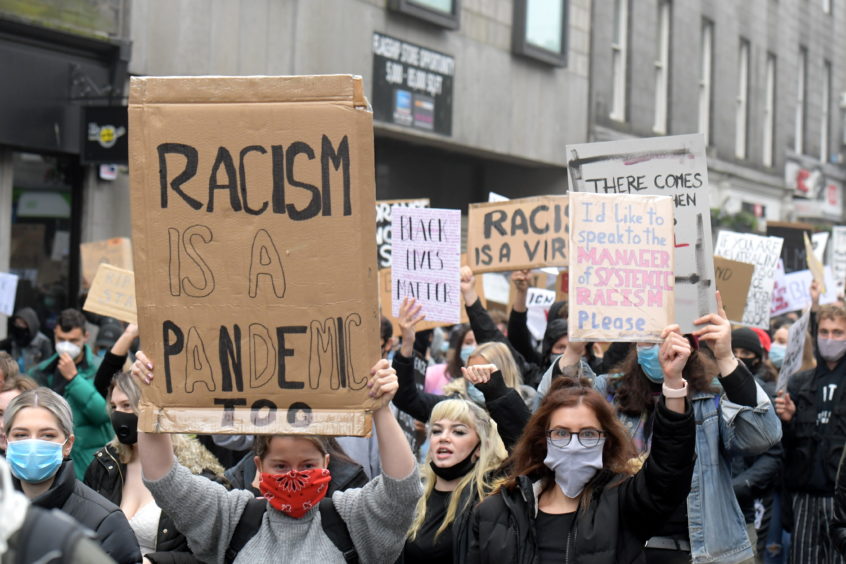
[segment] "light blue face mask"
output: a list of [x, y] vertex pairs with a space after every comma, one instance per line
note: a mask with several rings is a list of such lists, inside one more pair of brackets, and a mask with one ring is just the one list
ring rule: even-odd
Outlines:
[[485, 404], [485, 399], [484, 394], [472, 383], [466, 380], [466, 390], [469, 397], [474, 403], [484, 406]]
[[777, 343], [772, 343], [769, 353], [769, 358], [776, 368], [781, 368], [785, 357], [786, 351], [786, 345], [781, 344]]
[[649, 380], [654, 383], [663, 383], [664, 379], [663, 371], [658, 357], [659, 349], [657, 343], [644, 347], [637, 346], [637, 353], [638, 363], [641, 367]]
[[63, 460], [62, 449], [65, 443], [59, 443], [37, 439], [26, 439], [17, 441], [9, 441], [7, 445], [6, 459], [9, 464], [12, 474], [21, 480], [30, 483], [40, 483], [55, 475]]
[[473, 351], [475, 350], [476, 346], [472, 345], [466, 345], [461, 347], [460, 353], [460, 357], [464, 365], [466, 366], [469, 359]]

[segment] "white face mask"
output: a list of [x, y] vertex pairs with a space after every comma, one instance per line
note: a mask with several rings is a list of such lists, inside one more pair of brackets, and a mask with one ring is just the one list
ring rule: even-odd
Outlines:
[[72, 359], [76, 359], [80, 354], [82, 350], [80, 346], [72, 342], [68, 341], [59, 341], [56, 345], [56, 351], [60, 356], [63, 354], [68, 354]]

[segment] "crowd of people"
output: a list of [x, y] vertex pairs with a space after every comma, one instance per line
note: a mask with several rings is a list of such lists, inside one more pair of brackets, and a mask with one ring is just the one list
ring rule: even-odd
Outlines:
[[421, 305], [410, 299], [401, 304], [398, 336], [383, 318], [381, 359], [374, 359], [368, 384], [374, 428], [370, 438], [293, 435], [171, 435], [138, 431], [141, 390], [159, 376], [153, 363], [139, 348], [137, 325], [93, 318], [73, 308], [60, 312], [49, 339], [33, 309], [23, 308], [10, 318], [8, 336], [0, 346], [0, 562], [237, 563], [275, 561], [391, 563], [695, 562], [846, 563], [846, 474], [842, 462], [846, 432], [846, 309], [842, 303], [813, 307], [803, 363], [782, 390], [776, 384], [795, 314], [773, 319], [770, 331], [731, 326], [717, 295], [718, 310], [693, 321], [698, 330], [684, 335], [677, 324], [665, 327], [659, 343], [587, 343], [568, 340], [566, 302], [550, 307], [544, 337], [535, 341], [527, 326], [528, 271], [513, 272], [514, 298], [507, 315], [487, 310], [476, 294], [474, 273], [462, 268], [461, 292], [469, 324], [420, 331]]

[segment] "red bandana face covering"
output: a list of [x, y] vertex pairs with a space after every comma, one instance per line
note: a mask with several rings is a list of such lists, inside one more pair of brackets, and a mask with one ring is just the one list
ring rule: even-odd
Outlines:
[[311, 509], [318, 505], [327, 493], [331, 477], [329, 469], [316, 468], [302, 471], [293, 470], [284, 474], [275, 474], [261, 473], [260, 478], [259, 488], [265, 499], [276, 509], [294, 518], [301, 518]]

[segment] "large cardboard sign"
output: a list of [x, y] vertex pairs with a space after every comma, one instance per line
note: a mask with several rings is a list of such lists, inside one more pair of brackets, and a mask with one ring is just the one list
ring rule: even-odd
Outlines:
[[129, 238], [113, 238], [105, 240], [80, 244], [81, 266], [84, 287], [89, 289], [100, 264], [109, 264], [125, 270], [133, 270], [132, 244]]
[[0, 314], [7, 316], [12, 316], [14, 311], [18, 280], [18, 276], [10, 273], [0, 273]]
[[392, 268], [392, 315], [398, 317], [403, 301], [408, 298], [413, 298], [424, 307], [420, 310], [428, 320], [435, 322], [458, 323], [460, 318], [461, 302], [460, 286], [461, 228], [461, 214], [459, 210], [396, 207], [392, 210], [395, 259]]
[[623, 341], [660, 342], [660, 334], [674, 319], [674, 291], [673, 200], [665, 196], [611, 195], [573, 192], [570, 197], [571, 215], [570, 247], [572, 260], [570, 265], [569, 337], [575, 341]]
[[810, 224], [785, 222], [768, 222], [766, 232], [768, 236], [780, 237], [784, 240], [781, 253], [784, 269], [787, 274], [798, 271], [807, 269], [807, 254], [804, 242], [804, 235], [811, 235], [814, 229]]
[[129, 115], [133, 239], [139, 325], [145, 350], [155, 363], [157, 378], [144, 388], [138, 427], [149, 432], [364, 434], [370, 430], [369, 369], [379, 356], [379, 325], [375, 252], [375, 192], [372, 118], [359, 76], [205, 77], [132, 78]]
[[729, 320], [740, 323], [742, 320], [748, 294], [754, 271], [755, 265], [731, 260], [715, 255], [714, 260], [716, 283], [721, 296], [723, 305]]
[[99, 267], [95, 276], [83, 307], [84, 310], [131, 323], [137, 323], [137, 309], [135, 295], [135, 281], [133, 272], [102, 263]]
[[568, 261], [568, 196], [542, 196], [504, 201], [470, 204], [468, 212], [467, 254], [470, 267], [476, 273], [519, 270], [547, 266], [567, 267]]
[[696, 329], [692, 322], [699, 317], [716, 310], [713, 257], [711, 231], [708, 171], [703, 136], [699, 134], [572, 145], [566, 146], [571, 192], [576, 191], [602, 194], [631, 194], [671, 196], [675, 210], [675, 305], [676, 321], [686, 333]]
[[769, 323], [775, 273], [779, 261], [782, 239], [778, 237], [767, 237], [751, 234], [744, 234], [727, 231], [721, 231], [718, 236], [717, 242], [714, 253], [719, 256], [740, 262], [750, 263], [755, 265], [753, 276], [746, 299], [746, 306], [741, 324], [768, 329]]
[[831, 253], [831, 265], [833, 272], [835, 285], [838, 293], [843, 295], [846, 284], [846, 226], [834, 226], [832, 230]]
[[420, 198], [418, 199], [392, 200], [382, 200], [376, 202], [376, 233], [377, 255], [378, 269], [390, 268], [392, 263], [392, 249], [391, 245], [392, 241], [392, 218], [391, 211], [394, 206], [404, 207], [425, 208], [431, 207], [429, 198]]
[[779, 372], [778, 377], [776, 390], [781, 391], [786, 389], [788, 385], [790, 377], [798, 371], [802, 363], [805, 341], [807, 335], [810, 318], [810, 308], [807, 308], [797, 322], [790, 326], [788, 333], [788, 341], [782, 366]]

